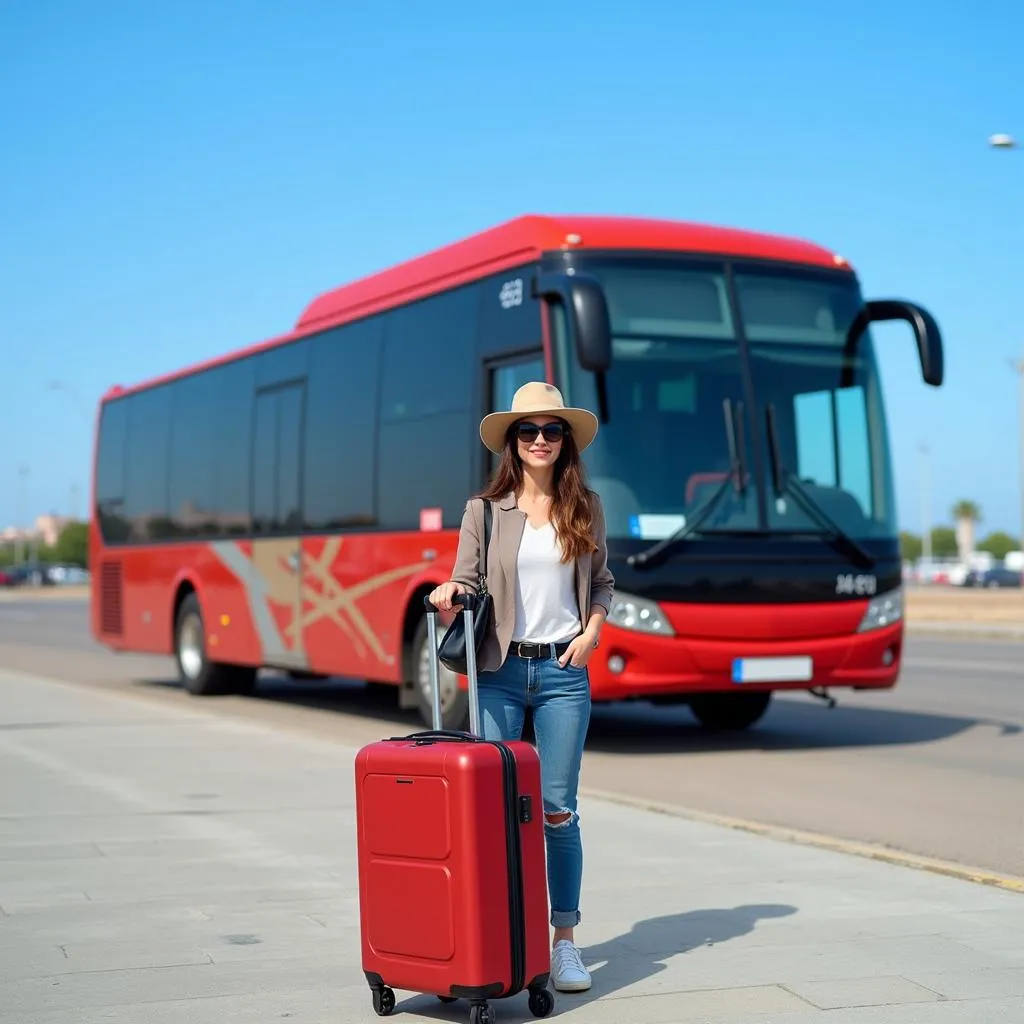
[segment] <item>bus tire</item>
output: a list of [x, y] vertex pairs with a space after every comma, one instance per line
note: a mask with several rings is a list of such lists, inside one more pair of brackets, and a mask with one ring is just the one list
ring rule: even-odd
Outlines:
[[[412, 678], [417, 699], [417, 706], [420, 716], [428, 728], [432, 728], [432, 704], [430, 692], [430, 653], [426, 615], [419, 619], [412, 639], [410, 665]], [[439, 663], [439, 676], [442, 710], [442, 728], [452, 730], [468, 729], [469, 709], [467, 692], [459, 688], [457, 676]]]
[[770, 691], [752, 691], [741, 693], [718, 693], [702, 694], [689, 699], [690, 710], [705, 728], [715, 731], [738, 731], [751, 727], [764, 715], [769, 706], [772, 695]]
[[255, 682], [255, 669], [247, 670], [241, 666], [224, 665], [212, 662], [207, 658], [205, 630], [200, 605], [196, 594], [192, 592], [183, 597], [175, 623], [174, 645], [180, 683], [191, 695], [202, 696], [218, 695], [235, 692], [244, 687], [245, 679], [243, 672], [251, 671]]

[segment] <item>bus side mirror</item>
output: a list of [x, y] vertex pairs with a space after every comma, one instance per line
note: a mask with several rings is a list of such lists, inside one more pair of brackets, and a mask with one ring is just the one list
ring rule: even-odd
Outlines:
[[553, 298], [560, 300], [566, 312], [568, 327], [581, 366], [586, 370], [600, 373], [608, 370], [611, 366], [612, 352], [610, 319], [603, 290], [597, 280], [585, 274], [549, 273], [535, 278], [533, 288], [534, 297]]
[[942, 385], [944, 378], [944, 355], [941, 334], [936, 321], [924, 308], [904, 300], [876, 300], [866, 302], [849, 328], [844, 351], [846, 359], [842, 374], [844, 386], [851, 386], [853, 377], [852, 356], [857, 346], [860, 336], [871, 322], [906, 320], [913, 330], [917, 343], [923, 379], [927, 384], [937, 387]]

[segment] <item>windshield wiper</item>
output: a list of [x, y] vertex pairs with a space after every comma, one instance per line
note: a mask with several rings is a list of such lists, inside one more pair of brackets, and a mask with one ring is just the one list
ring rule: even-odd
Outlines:
[[809, 494], [794, 474], [787, 470], [782, 460], [775, 417], [775, 406], [769, 402], [766, 411], [767, 439], [771, 465], [773, 487], [776, 495], [790, 494], [806, 514], [857, 558], [865, 567], [875, 566], [876, 559], [855, 540], [842, 530]]
[[641, 569], [666, 550], [696, 532], [717, 506], [730, 484], [735, 487], [737, 494], [744, 494], [747, 488], [743, 423], [743, 404], [738, 402], [734, 413], [732, 400], [727, 398], [722, 402], [730, 460], [730, 471], [699, 511], [678, 530], [651, 547], [627, 557], [627, 565]]

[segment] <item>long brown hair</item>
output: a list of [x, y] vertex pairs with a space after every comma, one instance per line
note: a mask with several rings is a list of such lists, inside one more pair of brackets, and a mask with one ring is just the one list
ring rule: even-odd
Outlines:
[[[569, 429], [563, 434], [562, 449], [554, 467], [554, 494], [551, 505], [551, 519], [562, 549], [561, 562], [567, 563], [586, 553], [595, 551], [597, 546], [593, 538], [593, 509], [592, 502], [596, 495], [586, 484], [584, 469], [575, 440]], [[518, 454], [515, 423], [506, 436], [506, 444], [490, 484], [479, 496], [488, 500], [498, 501], [510, 493], [519, 495], [523, 482], [523, 468]]]

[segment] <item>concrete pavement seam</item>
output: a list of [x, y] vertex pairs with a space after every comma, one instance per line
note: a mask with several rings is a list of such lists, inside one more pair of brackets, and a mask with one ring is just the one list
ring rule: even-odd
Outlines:
[[580, 786], [580, 795], [610, 803], [615, 803], [651, 812], [745, 832], [776, 840], [845, 854], [929, 872], [1009, 891], [1024, 894], [1024, 878], [924, 856], [854, 840], [782, 826], [768, 824], [679, 806], [594, 788]]

